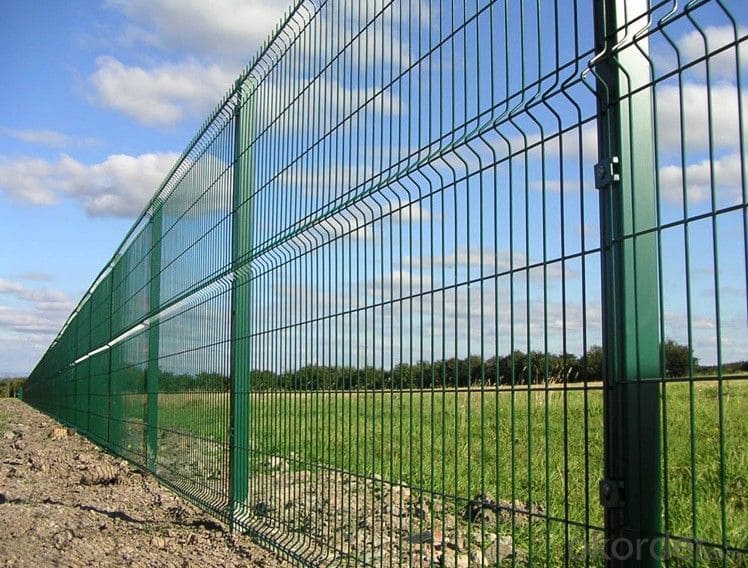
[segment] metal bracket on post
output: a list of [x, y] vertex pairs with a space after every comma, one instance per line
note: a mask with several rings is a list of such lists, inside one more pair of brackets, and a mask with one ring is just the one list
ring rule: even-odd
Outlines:
[[619, 159], [616, 155], [609, 159], [603, 160], [597, 163], [594, 168], [595, 176], [595, 187], [598, 189], [603, 189], [615, 183], [620, 182]]
[[600, 503], [603, 508], [620, 508], [624, 506], [624, 485], [623, 481], [605, 479], [600, 481], [599, 488], [599, 493]]

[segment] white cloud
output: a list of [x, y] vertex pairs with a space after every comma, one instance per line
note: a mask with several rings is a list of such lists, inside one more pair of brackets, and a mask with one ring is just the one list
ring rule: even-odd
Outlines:
[[393, 208], [393, 215], [402, 223], [419, 223], [428, 222], [431, 218], [431, 213], [418, 202], [414, 202], [399, 209]]
[[[741, 162], [739, 154], [731, 154], [713, 162], [705, 160], [687, 166], [685, 180], [688, 203], [695, 204], [704, 202], [710, 199], [713, 178], [716, 195], [719, 203], [737, 204], [742, 200], [741, 177]], [[682, 168], [678, 166], [670, 165], [659, 169], [659, 183], [663, 197], [672, 204], [682, 204], [684, 178]]]
[[36, 158], [16, 158], [0, 157], [0, 190], [24, 201], [38, 205], [50, 205], [56, 203], [61, 196], [80, 200], [90, 216], [134, 216], [143, 208], [160, 184], [163, 178], [178, 157], [176, 153], [155, 153], [136, 156], [124, 155], [112, 155], [99, 164], [87, 165], [63, 154], [55, 162]]
[[55, 192], [49, 186], [48, 180], [54, 178], [54, 165], [42, 158], [22, 158], [12, 159], [0, 155], [0, 189], [24, 201], [37, 205], [50, 205], [56, 202]]
[[[349, 53], [370, 54], [368, 59], [359, 61], [358, 65], [379, 66], [392, 66], [393, 74], [398, 74], [411, 64], [411, 51], [408, 41], [408, 36], [402, 29], [418, 19], [414, 7], [409, 2], [397, 3], [389, 3], [385, 0], [369, 0], [362, 5], [351, 2], [344, 4], [343, 13], [323, 6], [319, 17], [311, 24], [309, 33], [314, 37], [324, 37], [330, 44], [330, 52], [335, 53], [345, 48]], [[304, 42], [304, 47], [311, 56], [323, 56], [325, 45], [318, 42]], [[429, 3], [423, 3], [425, 14], [421, 16], [420, 24], [428, 28], [430, 7]]]
[[[718, 50], [735, 43], [738, 37], [745, 35], [748, 29], [740, 26], [736, 33], [732, 26], [708, 26], [703, 29], [703, 34], [698, 30], [694, 30], [685, 35], [677, 42], [682, 59], [683, 64], [702, 58], [708, 53], [712, 54]], [[734, 47], [730, 47], [717, 54], [711, 56], [708, 60], [712, 77], [718, 79], [735, 79], [737, 59]], [[748, 48], [746, 43], [742, 42], [739, 46], [741, 61], [741, 69], [745, 69], [748, 65]], [[706, 39], [706, 47], [705, 42], [704, 35]]]
[[53, 279], [52, 275], [48, 273], [42, 272], [30, 271], [32, 272], [24, 272], [17, 275], [17, 277], [23, 280], [32, 281], [52, 281]]
[[76, 304], [69, 295], [61, 291], [44, 288], [30, 288], [17, 281], [0, 278], [0, 372], [16, 372], [27, 373], [40, 358]]
[[[0, 306], [0, 335], [4, 331], [8, 331], [20, 333], [44, 334], [49, 336], [50, 341], [54, 335], [59, 330], [68, 314], [67, 312], [62, 312], [52, 315], [36, 309], [16, 309], [5, 306]], [[70, 310], [71, 312], [73, 307], [71, 304]]]
[[[51, 340], [51, 336], [59, 330], [64, 320], [75, 306], [74, 300], [65, 292], [46, 288], [30, 288], [17, 281], [0, 278], [0, 310], [0, 336], [6, 336], [11, 333], [22, 334], [45, 334]], [[9, 301], [12, 305], [2, 305]]]
[[0, 324], [0, 376], [27, 376], [45, 352], [54, 336], [54, 333], [17, 333], [4, 331]]
[[[581, 354], [583, 347], [583, 331], [586, 327], [588, 345], [601, 342], [601, 310], [598, 298], [588, 297], [586, 305], [570, 294], [563, 302], [560, 294], [552, 294], [545, 300], [533, 293], [529, 298], [521, 286], [512, 293], [507, 281], [487, 281], [440, 290], [440, 283], [403, 269], [379, 275], [371, 266], [366, 280], [330, 281], [335, 286], [293, 285], [291, 279], [279, 279], [265, 302], [258, 304], [256, 321], [259, 333], [275, 330], [274, 340], [257, 345], [254, 355], [266, 361], [276, 355], [272, 350], [266, 351], [264, 346], [280, 341], [293, 347], [293, 367], [318, 361], [321, 355], [331, 363], [388, 365], [402, 361], [460, 356], [483, 352], [485, 357], [509, 353], [512, 340], [515, 348], [525, 350], [529, 339], [532, 349], [560, 353], [565, 346], [568, 352]], [[294, 310], [283, 309], [287, 305], [299, 306]]]
[[431, 213], [417, 202], [406, 204], [400, 207], [393, 201], [379, 202], [375, 196], [368, 196], [358, 201], [354, 204], [309, 226], [305, 230], [286, 241], [286, 245], [296, 249], [307, 250], [311, 248], [341, 237], [365, 241], [371, 246], [379, 240], [379, 228], [381, 223], [419, 224], [431, 220]]
[[38, 302], [43, 303], [46, 307], [62, 304], [67, 307], [71, 300], [69, 296], [63, 292], [54, 290], [33, 288], [28, 288], [19, 282], [3, 278], [0, 278], [0, 295], [5, 295], [13, 297], [20, 300]]
[[[657, 114], [658, 138], [661, 150], [670, 151], [680, 151], [681, 137], [685, 137], [686, 151], [706, 151], [710, 140], [716, 149], [738, 149], [741, 136], [739, 121], [738, 91], [735, 86], [724, 83], [710, 85], [694, 83], [687, 83], [682, 86], [682, 92], [677, 86], [667, 85], [657, 90]], [[744, 90], [741, 94], [743, 113], [748, 109], [748, 95]], [[681, 106], [683, 115], [683, 122], [681, 125]], [[747, 133], [743, 132], [741, 137], [745, 137]]]
[[96, 99], [100, 104], [126, 114], [144, 124], [153, 126], [173, 124], [189, 113], [205, 114], [229, 88], [238, 70], [234, 68], [228, 69], [216, 64], [204, 64], [191, 60], [175, 63], [168, 63], [148, 68], [126, 65], [114, 57], [102, 56], [96, 60], [97, 69], [89, 79], [96, 92]]
[[[524, 253], [517, 251], [511, 254], [509, 250], [496, 251], [487, 248], [483, 249], [462, 247], [443, 255], [420, 257], [403, 256], [403, 264], [410, 267], [410, 271], [435, 268], [455, 269], [465, 272], [470, 268], [472, 276], [507, 273], [511, 270], [515, 272], [521, 271], [541, 261], [537, 259], [528, 259]], [[579, 274], [576, 270], [567, 266], [564, 273], [560, 262], [553, 262], [546, 265], [546, 273], [549, 278], [558, 279], [563, 277], [572, 278]], [[531, 278], [537, 279], [543, 277], [542, 272], [535, 267], [531, 272]]]
[[56, 131], [50, 130], [15, 129], [5, 128], [0, 128], [0, 132], [16, 140], [29, 144], [36, 144], [58, 149], [75, 146], [80, 146], [93, 145], [100, 142], [94, 138], [76, 138]]
[[127, 15], [133, 23], [128, 29], [128, 38], [138, 37], [165, 49], [185, 51], [223, 59], [227, 56], [248, 60], [282, 16], [287, 4], [271, 0], [215, 0], [208, 2], [201, 0], [110, 0], [109, 4], [119, 9]]
[[39, 144], [55, 148], [63, 148], [69, 144], [69, 137], [59, 132], [48, 130], [22, 130], [3, 128], [2, 131], [5, 135], [20, 141], [33, 144]]

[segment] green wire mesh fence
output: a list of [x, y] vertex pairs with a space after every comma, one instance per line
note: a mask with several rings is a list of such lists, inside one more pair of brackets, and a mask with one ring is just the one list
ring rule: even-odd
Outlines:
[[748, 50], [748, 8], [740, 1], [553, 0], [436, 2], [307, 0], [297, 3], [196, 136], [34, 370], [25, 387], [23, 399], [154, 474], [205, 509], [302, 564], [396, 566], [605, 565], [742, 566], [748, 564], [748, 207], [744, 111]]

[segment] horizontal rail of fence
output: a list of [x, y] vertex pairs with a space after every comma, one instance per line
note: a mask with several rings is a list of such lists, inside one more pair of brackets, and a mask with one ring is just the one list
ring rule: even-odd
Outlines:
[[553, 0], [449, 2], [304, 0], [296, 3], [194, 138], [31, 374], [23, 399], [154, 474], [206, 510], [302, 564], [395, 566], [604, 565], [746, 566], [748, 555], [748, 194], [746, 179], [748, 12], [742, 1]]

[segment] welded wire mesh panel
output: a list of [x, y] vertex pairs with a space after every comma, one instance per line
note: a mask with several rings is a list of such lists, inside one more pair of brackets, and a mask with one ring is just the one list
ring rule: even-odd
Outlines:
[[200, 505], [297, 561], [309, 565], [433, 566], [566, 565], [745, 565], [748, 558], [747, 476], [748, 226], [744, 113], [748, 11], [739, 0], [687, 2], [633, 0], [312, 2], [298, 1], [196, 136], [33, 372], [24, 394], [28, 401], [152, 472]]
[[113, 346], [110, 351], [108, 404], [109, 424], [109, 442], [116, 452], [136, 462], [145, 463], [146, 451], [145, 445], [146, 395], [146, 375], [148, 355], [148, 331], [143, 329]]
[[249, 345], [250, 368], [249, 489], [243, 523], [260, 536], [313, 562], [347, 562], [375, 565], [487, 564], [565, 561], [584, 553], [586, 541], [602, 540], [603, 514], [597, 503], [597, 484], [603, 473], [601, 373], [584, 359], [601, 341], [598, 197], [592, 173], [596, 157], [596, 97], [580, 76], [595, 52], [591, 5], [572, 2], [510, 3], [333, 2], [303, 5], [276, 42], [273, 60], [250, 76], [251, 94], [241, 111], [252, 116], [244, 157], [250, 169], [252, 216]]
[[159, 211], [161, 231], [160, 246], [160, 276], [156, 302], [162, 309], [157, 322], [152, 322], [158, 350], [158, 381], [150, 395], [154, 408], [149, 416], [157, 416], [158, 428], [151, 432], [151, 444], [158, 447], [158, 457], [154, 466], [158, 474], [214, 511], [226, 514], [229, 499], [228, 486], [229, 401], [231, 304], [230, 297], [233, 165], [234, 157], [232, 101], [228, 101], [217, 113], [167, 184], [168, 192]]
[[73, 314], [30, 378], [25, 395], [30, 402], [73, 426], [110, 450], [148, 469], [217, 515], [228, 514], [228, 413], [230, 320], [232, 201], [234, 150], [233, 127], [234, 100], [227, 96], [183, 155]]
[[[645, 546], [661, 547], [654, 556], [676, 565], [743, 566], [748, 560], [748, 516], [745, 506], [748, 483], [746, 356], [748, 350], [746, 192], [746, 50], [748, 10], [744, 2], [627, 3], [618, 7], [618, 33], [609, 37], [619, 100], [608, 99], [619, 112], [621, 181], [604, 199], [604, 207], [620, 208], [619, 226], [610, 226], [611, 248], [621, 253], [618, 304], [605, 302], [611, 313], [622, 308], [636, 314], [616, 330], [625, 347], [620, 361], [610, 361], [611, 382], [629, 384], [611, 406], [611, 415], [625, 421], [620, 438], [628, 437], [629, 448], [609, 446], [610, 463], [630, 479], [641, 478], [641, 489], [629, 483], [632, 504], [623, 515], [612, 512], [611, 527], [638, 525], [650, 531]], [[625, 545], [612, 554], [635, 557]], [[614, 83], [603, 76], [603, 84], [610, 88]]]
[[168, 315], [159, 322], [159, 334], [161, 339], [159, 365], [161, 370], [158, 399], [159, 440], [158, 473], [179, 487], [188, 487], [218, 510], [224, 510], [227, 506], [228, 455], [227, 450], [229, 428], [228, 391], [230, 371], [228, 357], [230, 307], [227, 292], [220, 290], [210, 297], [197, 299], [194, 304]]

